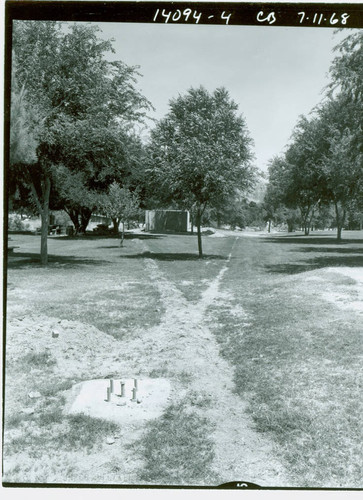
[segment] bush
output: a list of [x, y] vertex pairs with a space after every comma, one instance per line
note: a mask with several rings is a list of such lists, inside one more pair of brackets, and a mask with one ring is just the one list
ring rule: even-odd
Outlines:
[[13, 231], [24, 231], [29, 230], [30, 227], [29, 224], [24, 222], [19, 215], [15, 214], [17, 215], [9, 216], [8, 223], [8, 230]]

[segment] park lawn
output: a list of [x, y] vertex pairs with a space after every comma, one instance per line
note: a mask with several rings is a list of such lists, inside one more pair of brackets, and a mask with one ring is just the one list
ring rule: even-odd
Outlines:
[[18, 308], [18, 313], [25, 315], [36, 311], [40, 314], [56, 317], [60, 319], [77, 321], [94, 326], [120, 340], [128, 335], [132, 336], [135, 329], [157, 324], [163, 311], [159, 295], [154, 285], [144, 280], [145, 270], [143, 259], [129, 259], [125, 262], [122, 257], [137, 250], [137, 241], [132, 240], [121, 250], [119, 246], [119, 241], [115, 238], [89, 238], [85, 240], [81, 238], [49, 238], [49, 267], [40, 267], [37, 252], [40, 239], [29, 236], [23, 236], [17, 239], [22, 249], [10, 260], [8, 286], [10, 294], [13, 288], [17, 291], [15, 300], [9, 295], [9, 308]]
[[[169, 271], [172, 255], [183, 247], [193, 268], [185, 273], [185, 261], [177, 260], [173, 281], [178, 282], [198, 271], [205, 282], [194, 281], [196, 289], [205, 288], [208, 280], [217, 271], [203, 263], [204, 275], [197, 257], [196, 238], [151, 236], [155, 245], [143, 245], [144, 235], [126, 237], [123, 249], [116, 238], [48, 238], [49, 266], [45, 268], [39, 265], [39, 238], [31, 235], [11, 235], [19, 250], [9, 259], [7, 321], [15, 320], [15, 334], [27, 335], [26, 340], [16, 352], [7, 356], [6, 371], [7, 375], [5, 416], [6, 424], [5, 454], [7, 463], [5, 480], [12, 482], [58, 482], [60, 477], [69, 482], [79, 482], [79, 477], [83, 475], [81, 464], [98, 463], [97, 472], [85, 478], [88, 483], [137, 483], [151, 481], [161, 484], [173, 482], [192, 484], [196, 481], [219, 481], [208, 470], [208, 464], [213, 458], [213, 447], [209, 440], [210, 424], [194, 412], [195, 402], [183, 401], [167, 409], [168, 429], [154, 423], [145, 439], [140, 439], [140, 453], [135, 446], [136, 430], [126, 437], [109, 422], [98, 419], [64, 416], [68, 390], [78, 382], [114, 373], [131, 373], [123, 354], [123, 345], [133, 343], [140, 331], [157, 326], [165, 310], [155, 283], [149, 280], [145, 262], [149, 257], [161, 260]], [[121, 456], [129, 450], [134, 470], [130, 471], [121, 463], [108, 463], [108, 470], [102, 461], [105, 451], [105, 439], [114, 434], [118, 437], [117, 441], [123, 449]], [[134, 365], [145, 375], [153, 377], [169, 375], [161, 365], [156, 368], [145, 366], [142, 359], [135, 359]], [[160, 455], [155, 463], [155, 432], [169, 442], [166, 455]], [[138, 465], [137, 453], [142, 454], [149, 465], [144, 469]], [[49, 338], [52, 330], [59, 331], [63, 343]], [[188, 382], [187, 371], [177, 374], [184, 384]], [[188, 446], [190, 432], [196, 423], [193, 444]], [[42, 395], [40, 399], [30, 400], [28, 394], [38, 392]], [[218, 255], [217, 262], [223, 266], [224, 259]], [[182, 453], [180, 447], [185, 443], [187, 446]], [[173, 467], [172, 455], [177, 458]]]
[[[211, 328], [220, 342], [221, 352], [235, 367], [236, 394], [249, 400], [249, 408], [259, 432], [266, 433], [277, 443], [280, 456], [285, 462], [294, 484], [304, 487], [361, 487], [362, 456], [361, 451], [361, 398], [362, 374], [361, 365], [362, 343], [362, 308], [359, 312], [349, 308], [349, 300], [356, 299], [356, 282], [348, 277], [323, 270], [331, 266], [363, 266], [362, 240], [347, 240], [338, 245], [332, 239], [291, 237], [268, 238], [256, 245], [252, 239], [243, 239], [238, 246], [222, 285], [229, 294], [233, 290], [229, 303], [225, 301], [210, 311]], [[338, 303], [325, 300], [327, 291], [338, 291]], [[243, 305], [245, 316], [231, 315], [231, 308]]]
[[203, 259], [199, 259], [197, 245], [196, 235], [181, 236], [173, 235], [169, 235], [166, 244], [164, 239], [151, 239], [147, 241], [147, 246], [148, 250], [146, 254], [155, 259], [165, 275], [183, 294], [187, 300], [193, 303], [197, 302], [200, 298], [202, 293], [207, 287], [211, 279], [214, 278], [225, 264], [234, 241], [234, 237], [228, 238], [219, 238], [205, 236], [203, 239]]
[[[224, 293], [208, 312], [205, 319], [218, 340], [221, 354], [231, 363], [231, 371], [234, 375], [236, 395], [247, 401], [257, 429], [275, 441], [277, 452], [290, 474], [290, 486], [359, 487], [361, 465], [359, 420], [361, 412], [359, 388], [362, 314], [349, 308], [349, 299], [356, 298], [356, 281], [323, 268], [338, 266], [362, 266], [362, 237], [352, 233], [352, 238], [338, 245], [330, 234], [305, 238], [298, 236], [249, 237], [203, 238], [206, 259], [197, 259], [196, 237], [176, 235], [126, 238], [123, 250], [119, 248], [117, 240], [112, 238], [49, 238], [50, 266], [44, 269], [37, 263], [38, 237], [19, 235], [12, 237], [21, 246], [8, 265], [8, 320], [19, 318], [26, 328], [27, 317], [50, 318], [46, 328], [59, 324], [76, 330], [77, 345], [84, 349], [62, 374], [57, 369], [57, 361], [47, 349], [42, 333], [23, 328], [27, 338], [23, 349], [7, 359], [6, 430], [5, 448], [10, 480], [21, 482], [24, 477], [36, 482], [46, 482], [53, 477], [64, 477], [78, 483], [80, 463], [96, 464], [86, 482], [139, 484], [143, 479], [162, 485], [170, 463], [170, 481], [184, 473], [184, 484], [193, 484], [197, 472], [199, 482], [205, 469], [205, 484], [211, 483], [209, 466], [213, 453], [213, 444], [208, 441], [209, 423], [194, 413], [189, 403], [169, 407], [161, 420], [150, 424], [147, 434], [140, 438], [141, 450], [134, 450], [132, 442], [119, 440], [123, 450], [129, 450], [130, 459], [124, 464], [101, 463], [107, 435], [118, 432], [111, 424], [88, 418], [64, 417], [65, 393], [74, 383], [104, 374], [119, 361], [114, 354], [121, 342], [133, 342], [143, 329], [157, 326], [164, 311], [162, 300], [155, 284], [149, 280], [145, 263], [147, 257], [156, 261], [164, 277], [178, 288], [191, 303], [198, 300], [210, 281], [224, 266], [231, 251], [232, 255], [220, 286]], [[181, 410], [199, 425], [193, 449], [182, 436], [189, 431], [187, 418], [180, 418]], [[21, 412], [35, 404], [26, 398], [29, 391], [39, 391], [44, 397], [36, 403], [34, 413]], [[326, 297], [327, 290], [336, 290], [343, 307]], [[157, 454], [157, 435], [168, 445]], [[43, 348], [30, 348], [33, 333]], [[157, 367], [157, 359], [153, 366], [153, 373], [165, 373], [163, 366]], [[186, 460], [195, 465], [194, 470], [185, 469]], [[103, 365], [101, 369], [94, 360], [95, 354]]]

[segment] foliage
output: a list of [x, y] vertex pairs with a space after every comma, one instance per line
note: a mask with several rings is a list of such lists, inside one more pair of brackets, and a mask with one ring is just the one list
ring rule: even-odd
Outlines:
[[339, 52], [340, 55], [336, 56], [330, 68], [331, 83], [328, 85], [329, 95], [332, 96], [335, 91], [345, 94], [348, 99], [352, 102], [362, 104], [363, 94], [363, 34], [361, 30], [357, 31], [349, 35], [334, 48], [335, 52]]
[[[151, 105], [135, 87], [136, 80], [139, 75], [136, 70], [120, 61], [108, 61], [107, 54], [113, 51], [111, 42], [98, 38], [98, 28], [84, 24], [74, 24], [65, 29], [59, 22], [41, 21], [15, 21], [13, 33], [13, 49], [16, 63], [13, 67], [13, 79], [17, 82], [22, 82], [30, 105], [40, 110], [41, 126], [36, 130], [37, 152], [36, 168], [27, 167], [20, 177], [22, 181], [29, 184], [42, 217], [42, 226], [46, 225], [52, 185], [58, 187], [57, 202], [82, 223], [80, 229], [87, 225], [90, 214], [89, 199], [95, 191], [106, 190], [109, 184], [123, 173], [122, 165], [125, 159], [125, 150], [135, 123], [142, 121]], [[66, 183], [60, 186], [59, 165], [75, 180], [79, 190]], [[90, 196], [85, 196], [85, 190], [90, 190]]]
[[241, 199], [236, 199], [232, 198], [227, 204], [219, 208], [211, 210], [209, 217], [212, 225], [216, 222], [217, 226], [224, 225], [229, 225], [233, 230], [237, 227], [242, 228], [249, 226], [255, 227], [257, 226], [261, 228], [265, 226], [265, 211], [261, 203], [257, 203], [253, 200]]
[[10, 164], [13, 166], [19, 164], [31, 164], [37, 162], [36, 151], [37, 145], [35, 125], [36, 112], [35, 108], [30, 106], [24, 84], [21, 88], [14, 77], [12, 83], [11, 106], [11, 110], [10, 114], [11, 118], [10, 127]]
[[291, 140], [284, 155], [271, 161], [269, 172], [270, 178], [265, 200], [272, 217], [274, 209], [280, 203], [292, 208], [298, 207], [301, 213], [302, 223], [307, 235], [314, 218], [314, 213], [322, 203], [333, 204], [336, 216], [337, 240], [341, 240], [341, 232], [346, 220], [347, 211], [350, 203], [355, 202], [357, 206], [363, 208], [363, 146], [362, 142], [363, 118], [362, 83], [363, 39], [361, 32], [350, 35], [335, 48], [341, 53], [334, 60], [330, 70], [332, 81], [328, 88], [327, 96], [320, 105], [316, 107], [310, 119], [301, 117], [293, 133]]
[[[251, 165], [251, 141], [244, 118], [236, 114], [238, 107], [231, 99], [226, 89], [220, 88], [210, 94], [205, 88], [200, 87], [196, 89], [192, 88], [184, 95], [170, 101], [170, 111], [157, 125], [151, 134], [150, 154], [152, 186], [158, 189], [159, 195], [164, 202], [172, 201], [180, 207], [190, 209], [195, 215], [195, 222], [200, 236], [200, 223], [203, 213], [207, 206], [219, 206], [239, 189], [246, 189], [251, 186], [254, 176], [254, 171]], [[202, 256], [201, 241], [198, 237], [199, 255]]]
[[115, 233], [118, 233], [119, 224], [123, 222], [123, 235], [124, 233], [124, 223], [138, 217], [140, 201], [138, 193], [136, 191], [132, 192], [127, 187], [122, 187], [114, 181], [110, 186], [107, 193], [104, 194], [99, 197], [98, 207], [101, 213], [113, 220]]
[[22, 220], [20, 215], [16, 214], [8, 217], [8, 230], [11, 231], [25, 231], [29, 229], [29, 224], [25, 222]]

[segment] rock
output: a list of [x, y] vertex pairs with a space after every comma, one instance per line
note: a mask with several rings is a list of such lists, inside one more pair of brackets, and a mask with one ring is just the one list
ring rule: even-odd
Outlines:
[[28, 393], [28, 397], [32, 399], [40, 398], [41, 396], [41, 394], [37, 391], [32, 392]]
[[119, 401], [115, 404], [118, 406], [126, 406], [126, 402], [124, 401]]
[[35, 412], [34, 408], [24, 408], [23, 410], [22, 408], [22, 413], [24, 413], [28, 415], [30, 415], [34, 414], [34, 410]]
[[111, 445], [115, 443], [115, 439], [112, 437], [107, 437], [106, 442], [107, 444]]
[[137, 403], [139, 404], [143, 401], [141, 399], [137, 399]]

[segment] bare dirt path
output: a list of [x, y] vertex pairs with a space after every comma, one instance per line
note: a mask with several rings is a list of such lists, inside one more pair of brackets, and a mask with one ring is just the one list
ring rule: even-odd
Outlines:
[[[147, 259], [145, 263], [151, 279], [156, 283], [166, 310], [160, 324], [144, 333], [137, 346], [133, 345], [134, 354], [148, 367], [155, 365], [164, 367], [170, 373], [176, 375], [187, 372], [191, 377], [189, 385], [175, 387], [173, 399], [181, 398], [193, 391], [198, 399], [212, 398], [210, 407], [203, 408], [203, 413], [215, 426], [214, 438], [216, 456], [213, 468], [226, 482], [243, 480], [263, 485], [281, 486], [289, 484], [282, 466], [275, 458], [272, 444], [254, 430], [252, 420], [246, 413], [246, 404], [234, 393], [233, 380], [233, 367], [220, 357], [217, 342], [208, 327], [206, 319], [207, 310], [216, 300], [228, 300], [228, 296], [219, 290], [219, 285], [228, 267], [233, 248], [225, 265], [204, 292], [198, 303], [189, 303], [180, 291], [164, 277], [155, 260]], [[243, 309], [234, 312], [234, 314], [244, 315]], [[235, 238], [233, 246], [238, 244], [239, 239]]]
[[[252, 420], [246, 412], [246, 403], [234, 393], [234, 368], [219, 355], [219, 346], [208, 326], [208, 310], [216, 303], [228, 304], [231, 297], [220, 289], [234, 249], [242, 239], [235, 237], [226, 263], [204, 291], [198, 302], [190, 302], [176, 286], [165, 277], [156, 259], [144, 258], [145, 282], [150, 281], [158, 288], [165, 311], [159, 324], [150, 328], [144, 327], [137, 329], [133, 335], [121, 342], [94, 327], [77, 321], [61, 320], [55, 317], [36, 314], [21, 315], [14, 297], [20, 292], [9, 289], [7, 344], [7, 363], [16, 363], [23, 353], [50, 351], [55, 358], [54, 377], [74, 377], [83, 380], [114, 376], [167, 377], [172, 383], [170, 403], [190, 397], [196, 401], [191, 409], [208, 418], [215, 428], [213, 435], [215, 458], [212, 468], [222, 482], [246, 481], [265, 486], [291, 486], [282, 465], [275, 457], [272, 443], [255, 431]], [[123, 425], [114, 445], [110, 446], [105, 443], [101, 448], [88, 453], [77, 451], [67, 453], [51, 448], [43, 451], [43, 457], [34, 464], [31, 456], [14, 456], [5, 463], [5, 472], [21, 462], [27, 472], [14, 477], [17, 481], [45, 482], [141, 484], [138, 473], [144, 466], [141, 457], [136, 455], [132, 445], [142, 439], [145, 425], [137, 422], [133, 425]], [[6, 389], [7, 408], [11, 414], [21, 411], [31, 386], [32, 377], [35, 381], [39, 373], [35, 369], [30, 378], [21, 373], [9, 380]], [[230, 308], [230, 313], [249, 321], [243, 308]], [[140, 251], [149, 251], [146, 241], [139, 240]], [[59, 331], [59, 337], [52, 338], [52, 330]], [[11, 473], [6, 479], [13, 480]], [[68, 471], [65, 477], [65, 463]]]

